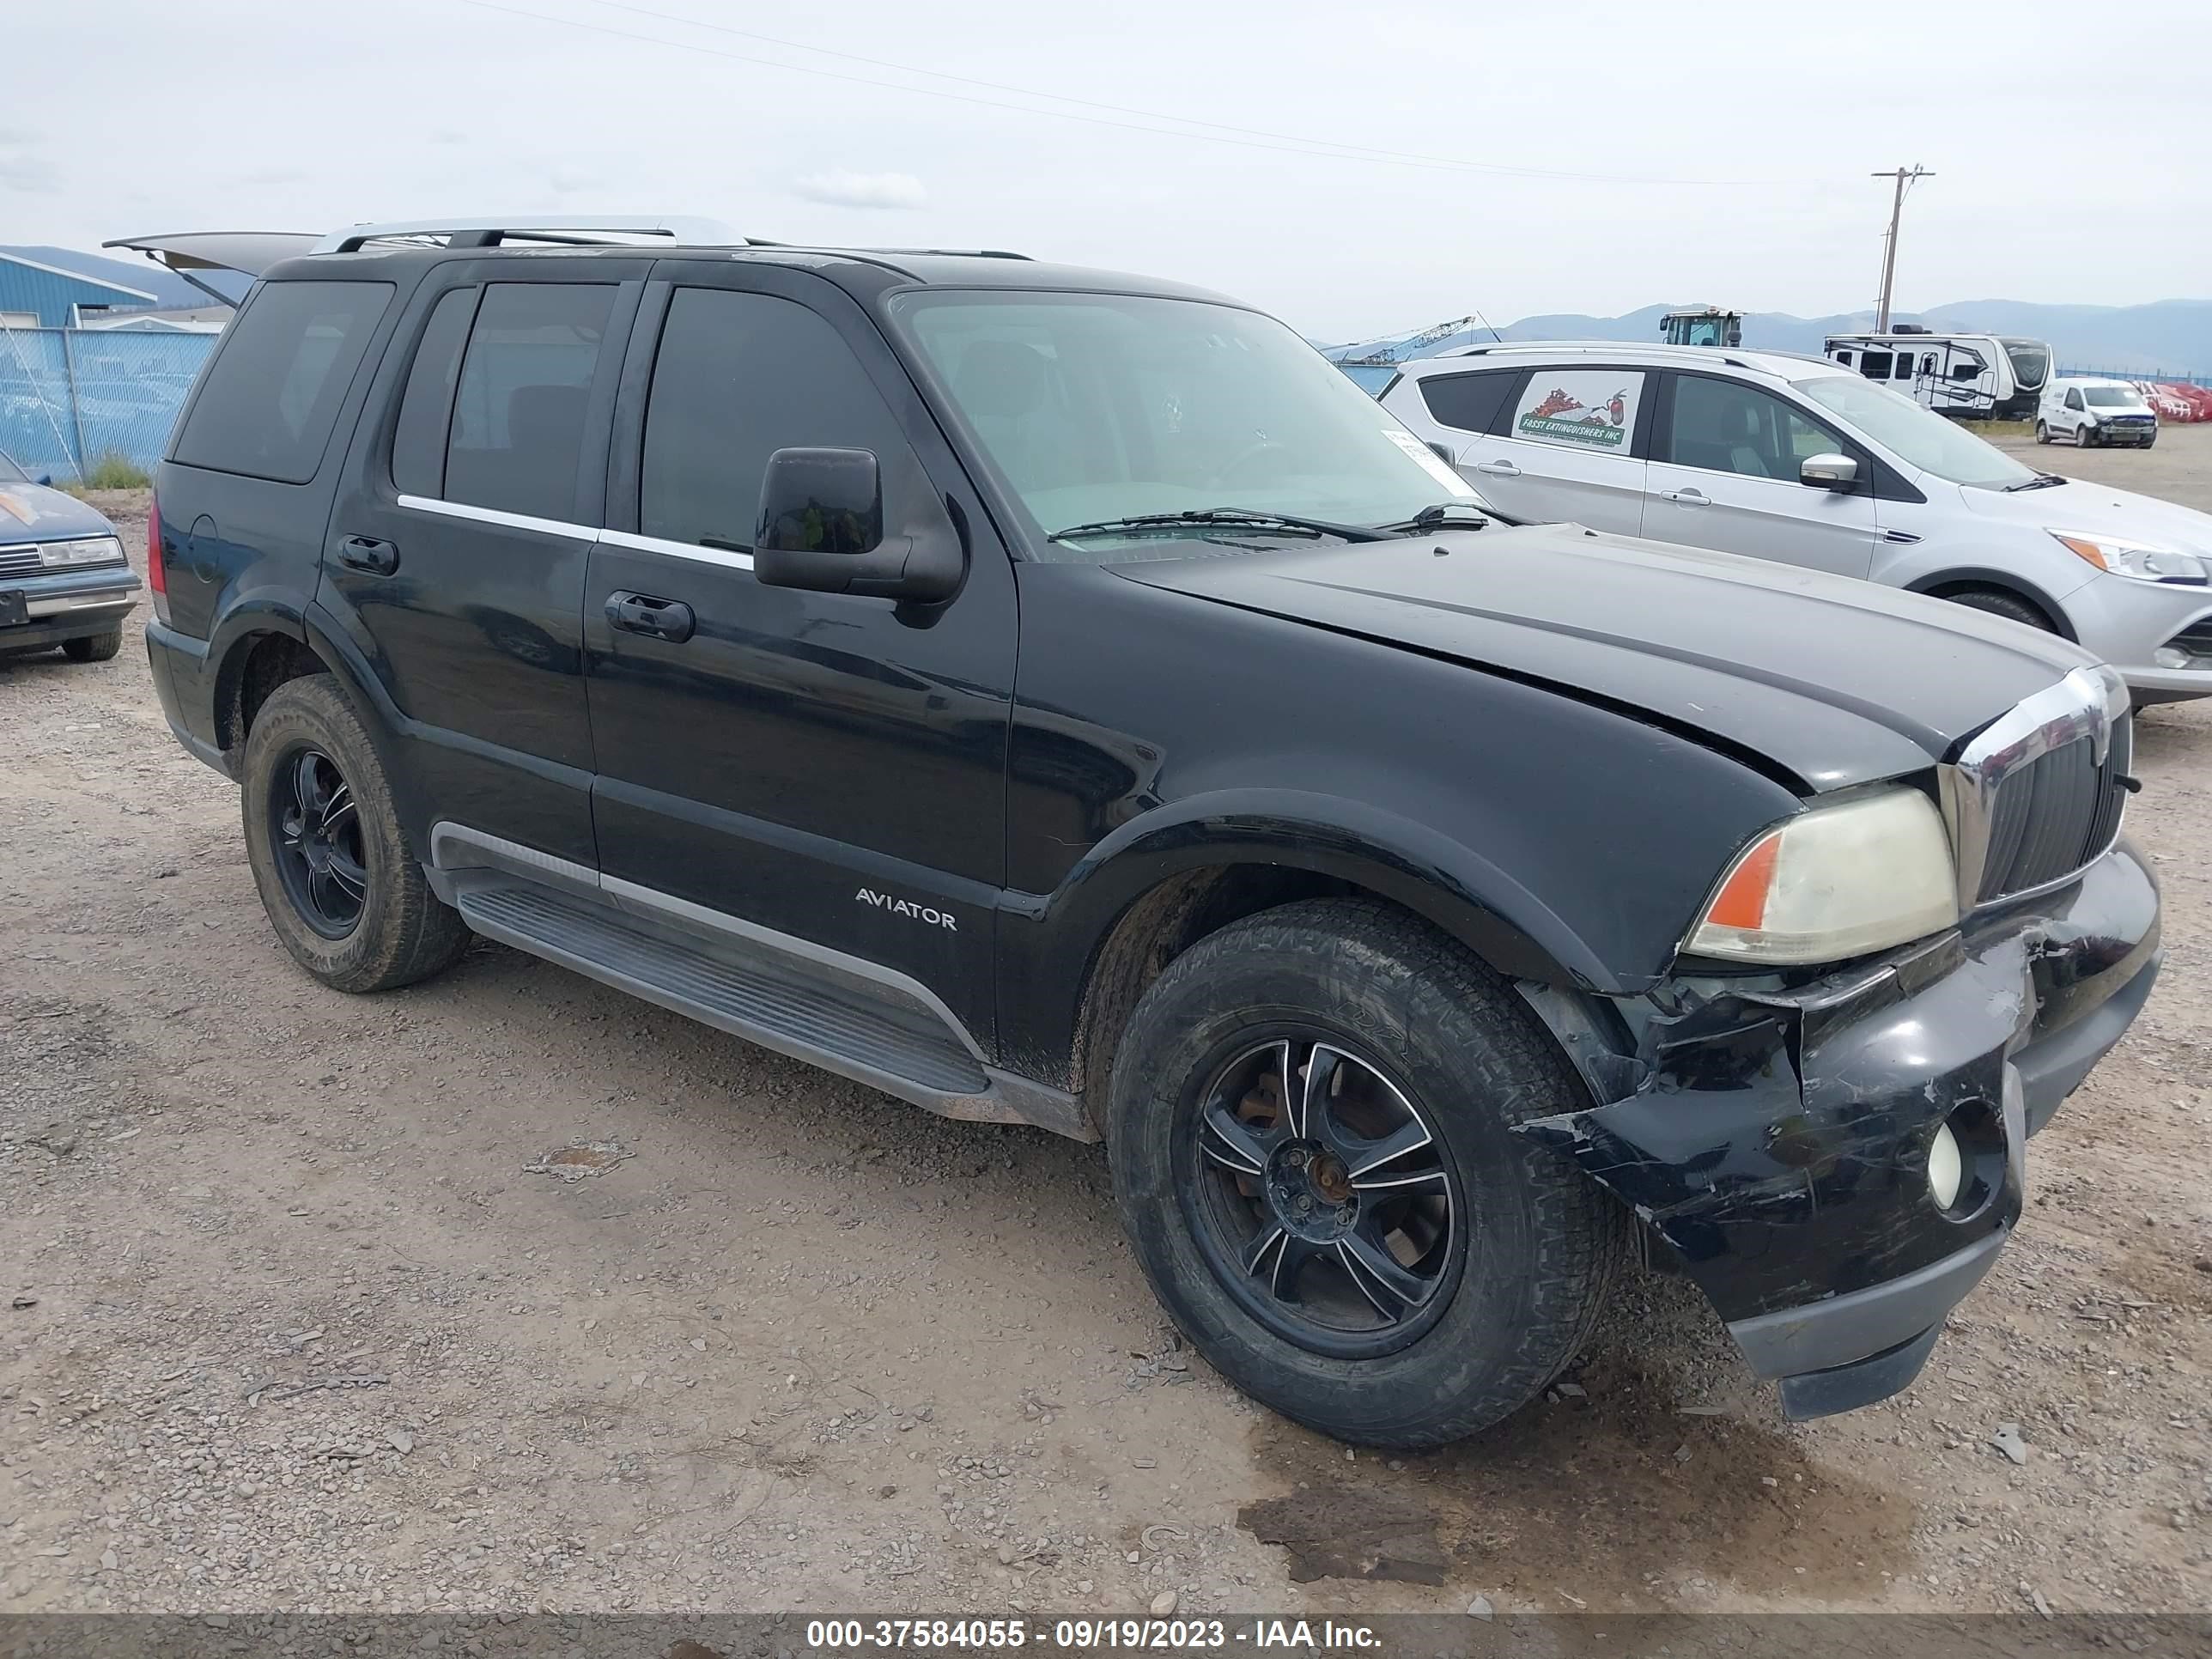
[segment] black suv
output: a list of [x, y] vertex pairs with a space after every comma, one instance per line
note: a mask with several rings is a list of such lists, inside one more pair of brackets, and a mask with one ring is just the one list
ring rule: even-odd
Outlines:
[[942, 1114], [1104, 1138], [1131, 1243], [1169, 1311], [1210, 1362], [1273, 1407], [1349, 1441], [1420, 1446], [1465, 1434], [1516, 1410], [1577, 1354], [1631, 1247], [1693, 1278], [1792, 1416], [1847, 1410], [1905, 1387], [2021, 1216], [2026, 1143], [2143, 1006], [2160, 962], [2157, 885], [2120, 830], [2131, 732], [2121, 683], [2066, 641], [1934, 600], [1808, 571], [1490, 515], [1452, 471], [1280, 323], [1208, 293], [1007, 256], [737, 246], [553, 245], [545, 230], [355, 231], [266, 271], [192, 394], [159, 477], [150, 657], [179, 740], [242, 786], [246, 850], [278, 939], [334, 988], [373, 993], [437, 972], [478, 933]]

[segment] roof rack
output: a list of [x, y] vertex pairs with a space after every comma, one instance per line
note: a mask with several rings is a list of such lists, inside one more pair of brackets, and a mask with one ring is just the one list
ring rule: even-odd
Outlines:
[[1480, 356], [1530, 352], [1567, 351], [1580, 355], [1597, 353], [1632, 353], [1708, 361], [1717, 354], [1727, 366], [1754, 369], [1757, 365], [1743, 361], [1740, 354], [1747, 349], [1680, 345], [1672, 343], [1597, 339], [1594, 340], [1545, 341], [1537, 340], [1487, 343], [1456, 348], [1435, 355], [1438, 358], [1459, 358]]
[[307, 251], [313, 254], [358, 252], [370, 243], [398, 242], [454, 248], [493, 247], [511, 240], [573, 246], [621, 246], [638, 238], [653, 238], [679, 245], [745, 246], [748, 240], [717, 220], [685, 216], [597, 215], [578, 219], [558, 215], [476, 216], [456, 218], [358, 224], [326, 235]]

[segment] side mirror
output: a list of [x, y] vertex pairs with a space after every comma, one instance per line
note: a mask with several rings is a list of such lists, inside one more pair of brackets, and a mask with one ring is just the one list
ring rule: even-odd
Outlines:
[[1807, 486], [1847, 493], [1856, 489], [1859, 470], [1857, 460], [1839, 453], [1827, 453], [1808, 458], [1801, 465], [1801, 483]]
[[51, 472], [43, 472], [32, 480], [34, 484], [43, 487], [51, 487], [52, 483], [52, 477]]
[[1442, 441], [1431, 441], [1428, 445], [1430, 450], [1449, 466], [1456, 466], [1456, 457], [1450, 446]]
[[931, 604], [957, 593], [965, 573], [966, 556], [962, 538], [940, 501], [925, 487], [913, 490], [902, 520], [887, 533], [878, 459], [870, 450], [793, 447], [773, 452], [766, 465], [753, 553], [756, 578], [764, 585]]

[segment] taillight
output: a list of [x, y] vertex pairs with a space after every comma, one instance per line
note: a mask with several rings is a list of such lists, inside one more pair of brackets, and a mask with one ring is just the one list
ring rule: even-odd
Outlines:
[[166, 587], [166, 574], [162, 553], [161, 528], [158, 502], [156, 499], [149, 502], [148, 520], [147, 565], [147, 580], [154, 598], [154, 607], [158, 619], [166, 625], [171, 620]]

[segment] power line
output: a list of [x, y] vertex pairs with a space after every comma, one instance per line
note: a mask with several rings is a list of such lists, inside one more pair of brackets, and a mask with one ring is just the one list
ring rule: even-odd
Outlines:
[[[1279, 141], [1298, 146], [1319, 146], [1350, 159], [1366, 157], [1382, 161], [1528, 177], [1603, 183], [1698, 185], [1709, 187], [1731, 187], [1730, 181], [1675, 179], [1528, 167], [1414, 152], [1403, 152], [1206, 120], [1161, 111], [1104, 102], [1060, 93], [976, 78], [834, 49], [617, 0], [589, 0], [606, 9], [893, 71], [1152, 120], [1171, 122], [1247, 138]], [[1026, 112], [1051, 115], [1066, 112], [1026, 109]], [[787, 65], [801, 72], [811, 72], [798, 65]], [[1202, 132], [1174, 136], [1203, 137]]]
[[1923, 178], [1936, 176], [1917, 164], [1909, 170], [1901, 167], [1890, 172], [1877, 171], [1869, 176], [1895, 179], [1893, 210], [1886, 240], [1881, 291], [1875, 332], [1886, 333], [1889, 328], [1898, 236], [1903, 202], [1911, 186]]
[[[1430, 158], [1237, 128], [1218, 132], [1141, 125], [1070, 110], [1038, 107], [776, 60], [483, 0], [463, 0], [477, 9], [611, 37], [789, 72], [1005, 111], [1138, 132], [1316, 158], [1367, 162], [1440, 171], [1625, 185], [1662, 184], [1712, 188], [1731, 187], [1728, 182], [1571, 173], [1447, 158]], [[1149, 120], [1191, 121], [1187, 118], [1152, 112], [1129, 111]], [[1023, 96], [1059, 98], [1060, 94], [1008, 88]], [[938, 74], [893, 64], [886, 66], [920, 75]], [[720, 27], [687, 19], [677, 19], [700, 27]], [[805, 52], [827, 50], [779, 42]], [[1194, 126], [1213, 126], [1218, 124], [1191, 122]], [[1288, 137], [1288, 142], [1267, 142], [1274, 137]]]

